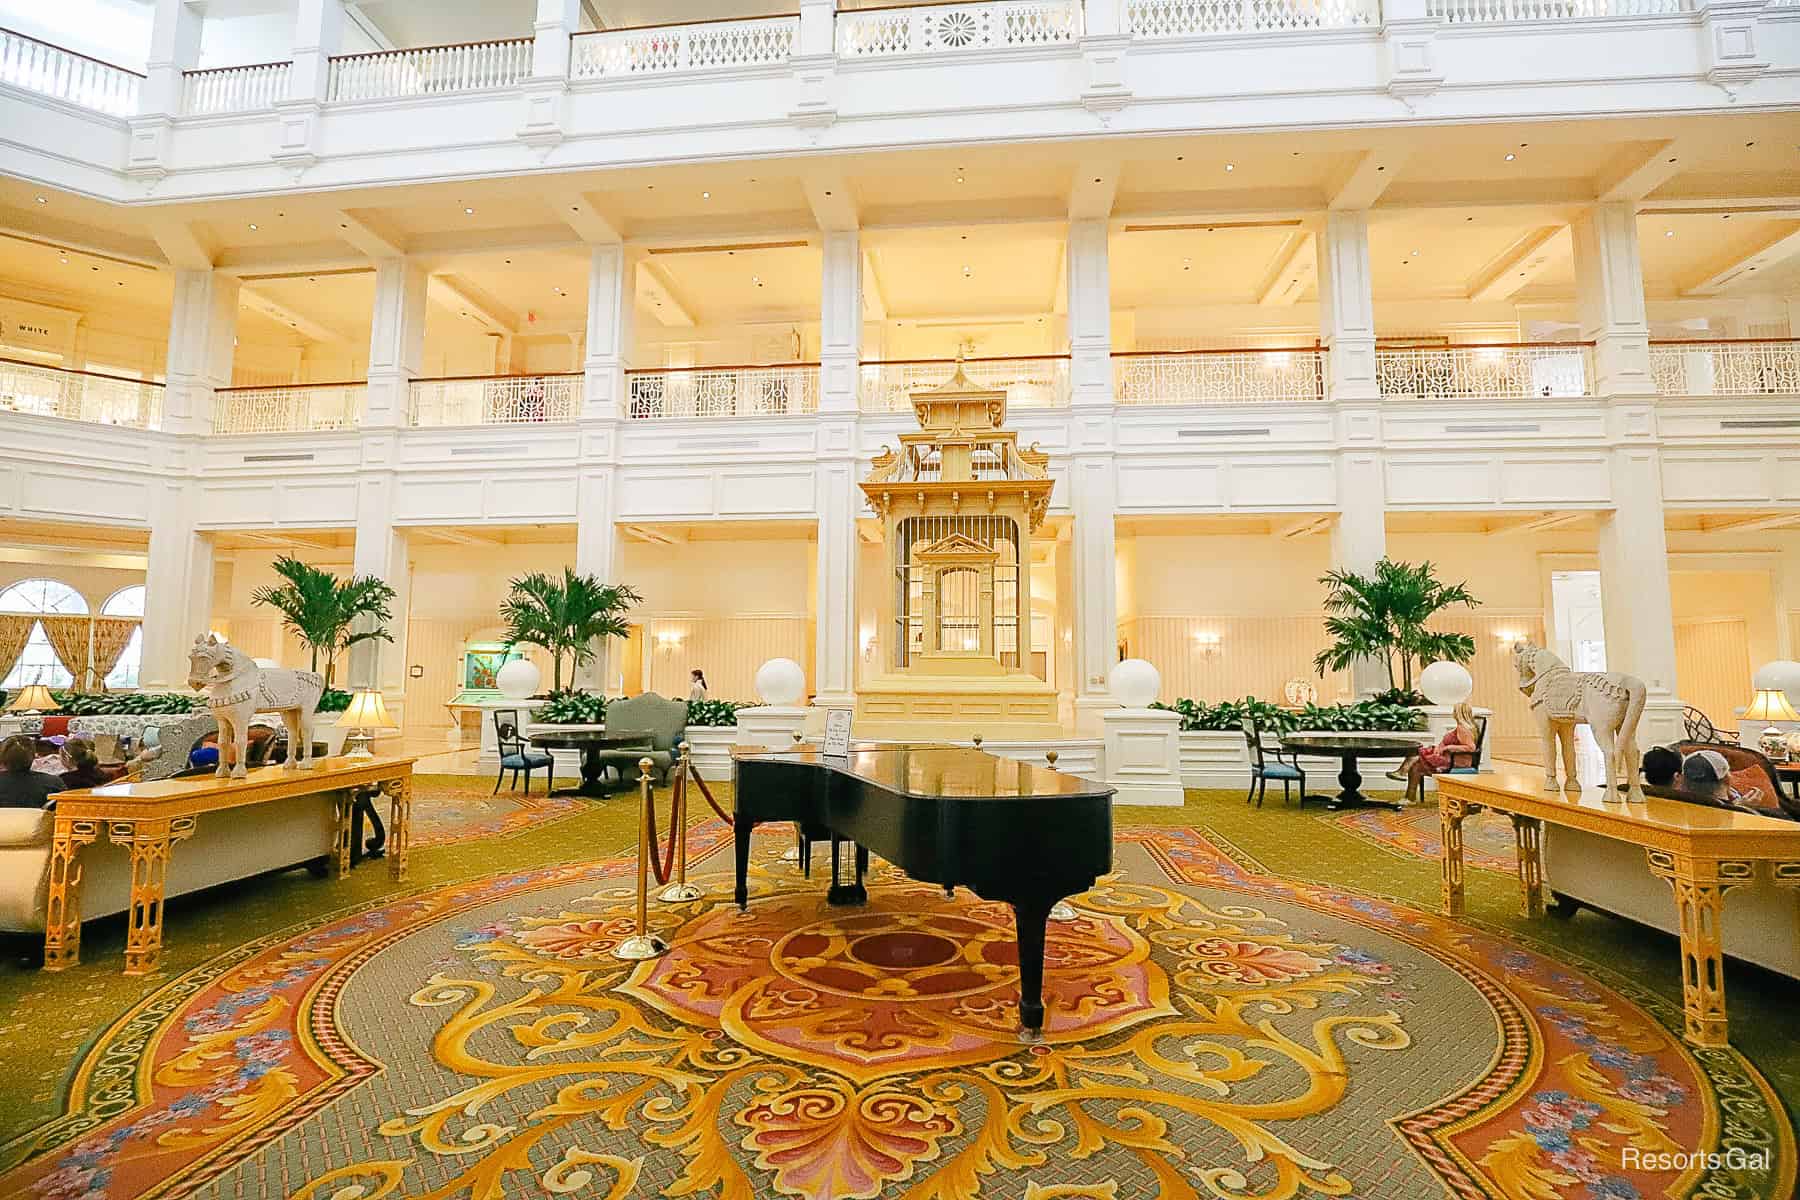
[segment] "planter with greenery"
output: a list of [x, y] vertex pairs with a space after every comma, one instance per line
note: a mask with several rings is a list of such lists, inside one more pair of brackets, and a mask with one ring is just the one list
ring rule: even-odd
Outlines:
[[1181, 714], [1181, 732], [1226, 732], [1241, 735], [1243, 718], [1253, 716], [1264, 733], [1277, 737], [1300, 730], [1339, 732], [1364, 732], [1381, 731], [1412, 732], [1425, 729], [1425, 714], [1414, 708], [1373, 700], [1328, 706], [1309, 705], [1299, 710], [1285, 709], [1252, 696], [1238, 701], [1223, 701], [1213, 705], [1184, 698], [1171, 705], [1154, 705]]
[[1297, 728], [1295, 713], [1269, 702], [1246, 696], [1241, 700], [1229, 700], [1211, 704], [1183, 698], [1170, 705], [1156, 703], [1151, 706], [1180, 713], [1182, 732], [1233, 732], [1241, 735], [1244, 717], [1254, 717], [1263, 732], [1279, 735]]
[[579, 574], [567, 567], [560, 579], [544, 573], [533, 573], [510, 580], [510, 593], [499, 612], [507, 626], [506, 641], [508, 649], [520, 644], [539, 646], [551, 654], [553, 669], [552, 696], [563, 691], [563, 659], [569, 658], [571, 673], [595, 657], [597, 642], [603, 638], [628, 636], [627, 611], [642, 598], [631, 586], [603, 584], [596, 576]]
[[273, 569], [285, 582], [278, 586], [263, 586], [252, 593], [252, 603], [274, 608], [282, 614], [284, 627], [310, 649], [312, 671], [320, 671], [320, 657], [324, 657], [324, 677], [328, 689], [333, 682], [337, 657], [351, 646], [369, 640], [394, 641], [387, 628], [398, 593], [378, 576], [362, 576], [344, 580], [332, 573], [287, 555], [274, 562]]
[[603, 695], [572, 689], [553, 692], [548, 700], [536, 709], [531, 718], [534, 723], [564, 725], [588, 724], [597, 725], [604, 723], [607, 700]]
[[191, 693], [80, 693], [69, 691], [52, 691], [59, 706], [59, 715], [74, 717], [112, 715], [182, 715], [206, 710], [205, 698]]
[[754, 706], [749, 702], [710, 699], [699, 701], [689, 701], [686, 722], [689, 727], [736, 727], [738, 710]]
[[1412, 688], [1416, 668], [1442, 659], [1465, 664], [1475, 653], [1474, 639], [1468, 635], [1427, 630], [1426, 622], [1450, 606], [1478, 607], [1479, 603], [1462, 583], [1451, 585], [1440, 582], [1430, 561], [1415, 565], [1382, 558], [1368, 576], [1346, 571], [1331, 571], [1319, 580], [1327, 586], [1325, 630], [1333, 643], [1315, 657], [1314, 666], [1320, 673], [1346, 670], [1362, 659], [1382, 663], [1391, 689], [1379, 699], [1425, 702]]

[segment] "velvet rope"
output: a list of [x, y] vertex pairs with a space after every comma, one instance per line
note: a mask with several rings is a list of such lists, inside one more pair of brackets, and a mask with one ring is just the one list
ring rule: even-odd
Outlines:
[[646, 818], [649, 823], [650, 864], [658, 885], [668, 884], [673, 867], [677, 838], [684, 836], [685, 808], [685, 775], [678, 767], [671, 800], [671, 823], [666, 854], [659, 859], [659, 851], [654, 786], [648, 792]]

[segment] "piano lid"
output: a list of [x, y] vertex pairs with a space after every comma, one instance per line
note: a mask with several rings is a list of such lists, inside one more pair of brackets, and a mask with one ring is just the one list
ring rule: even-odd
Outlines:
[[826, 757], [818, 746], [763, 750], [740, 748], [733, 752], [738, 761], [798, 762], [810, 764], [864, 781], [893, 793], [919, 797], [976, 800], [1112, 795], [1113, 789], [1095, 781], [967, 747], [911, 743], [864, 743], [853, 744], [848, 757]]

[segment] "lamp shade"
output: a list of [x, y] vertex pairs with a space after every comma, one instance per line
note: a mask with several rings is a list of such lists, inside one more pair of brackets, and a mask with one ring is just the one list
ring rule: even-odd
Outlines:
[[775, 658], [764, 663], [755, 674], [754, 686], [760, 698], [768, 705], [781, 707], [794, 705], [805, 692], [805, 674], [800, 665], [793, 660], [785, 658]]
[[1786, 694], [1781, 688], [1760, 688], [1743, 714], [1743, 719], [1751, 721], [1775, 721], [1800, 722], [1800, 715], [1789, 702]]
[[1753, 678], [1753, 688], [1759, 691], [1772, 688], [1787, 692], [1790, 704], [1800, 704], [1800, 662], [1789, 660], [1776, 660], [1765, 664], [1757, 670]]
[[350, 704], [336, 723], [340, 726], [355, 729], [385, 729], [398, 728], [396, 724], [387, 712], [382, 694], [376, 690], [363, 690], [354, 694]]
[[510, 699], [523, 699], [531, 697], [541, 684], [541, 669], [529, 659], [520, 658], [508, 661], [501, 666], [495, 675], [495, 682], [502, 695]]
[[1417, 679], [1418, 690], [1434, 705], [1454, 705], [1470, 699], [1473, 689], [1473, 680], [1469, 671], [1460, 664], [1446, 660], [1430, 663], [1421, 671]]
[[25, 712], [54, 712], [60, 707], [46, 686], [40, 683], [26, 686], [11, 697], [6, 706], [6, 711]]

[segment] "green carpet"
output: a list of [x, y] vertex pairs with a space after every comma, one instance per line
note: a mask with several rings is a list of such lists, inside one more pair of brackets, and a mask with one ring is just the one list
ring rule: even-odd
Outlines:
[[[123, 1012], [171, 979], [240, 945], [336, 910], [506, 870], [582, 861], [627, 850], [635, 841], [635, 801], [623, 797], [586, 803], [523, 830], [416, 848], [409, 881], [396, 886], [379, 863], [366, 864], [345, 880], [317, 880], [299, 871], [229, 886], [168, 904], [163, 968], [155, 975], [131, 979], [120, 974], [124, 929], [118, 918], [92, 923], [83, 934], [81, 965], [58, 976], [37, 971], [31, 939], [10, 939], [0, 972], [0, 1071], [10, 1083], [0, 1090], [0, 1146], [60, 1115], [72, 1070], [96, 1035]], [[1397, 856], [1348, 832], [1327, 813], [1283, 807], [1247, 808], [1238, 793], [1190, 792], [1184, 809], [1121, 809], [1119, 825], [1192, 826], [1250, 866], [1271, 874], [1318, 881], [1435, 910], [1439, 888], [1436, 863]], [[1675, 939], [1586, 911], [1570, 922], [1519, 918], [1516, 880], [1497, 872], [1471, 871], [1468, 886], [1469, 921], [1595, 970], [1603, 979], [1656, 992], [1680, 1004]], [[1728, 980], [1734, 1044], [1766, 1075], [1792, 1113], [1800, 1106], [1800, 1044], [1791, 1033], [1792, 982], [1733, 962]], [[460, 803], [487, 792], [492, 782], [465, 777], [423, 777], [417, 804]]]

